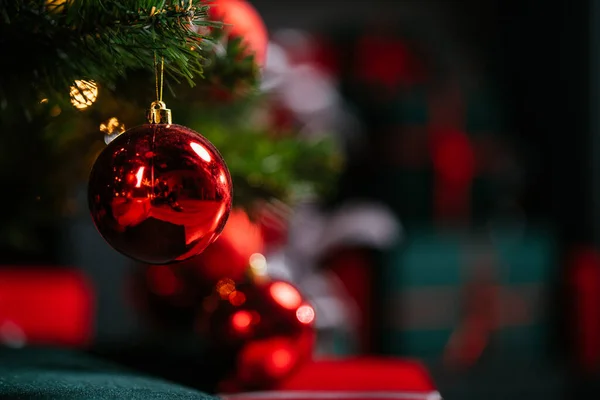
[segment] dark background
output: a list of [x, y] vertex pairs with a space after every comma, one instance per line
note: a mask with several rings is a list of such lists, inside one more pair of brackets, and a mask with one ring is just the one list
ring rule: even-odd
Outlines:
[[[596, 380], [576, 372], [574, 331], [568, 319], [573, 302], [563, 283], [567, 279], [571, 257], [579, 248], [600, 246], [600, 187], [598, 180], [600, 169], [600, 120], [598, 116], [600, 80], [600, 1], [533, 0], [511, 1], [346, 1], [254, 0], [254, 4], [271, 32], [291, 28], [332, 35], [357, 26], [391, 26], [417, 33], [430, 50], [439, 55], [446, 70], [469, 78], [474, 68], [492, 82], [503, 108], [505, 134], [514, 144], [524, 177], [519, 199], [528, 220], [551, 225], [557, 237], [559, 278], [552, 288], [551, 303], [553, 348], [552, 363], [519, 364], [522, 375], [519, 390], [525, 398], [534, 398], [534, 392], [546, 400], [555, 387], [568, 379], [574, 392], [591, 390]], [[123, 301], [133, 266], [128, 260], [112, 251], [96, 232], [86, 211], [84, 184], [77, 199], [83, 211], [75, 217], [61, 222], [60, 234], [48, 233], [48, 240], [54, 243], [48, 253], [25, 259], [22, 254], [0, 253], [0, 262], [8, 265], [34, 263], [77, 266], [83, 269], [95, 284], [97, 295], [96, 339], [100, 342], [120, 342], [137, 336], [141, 329], [140, 316], [132, 303]], [[516, 379], [509, 374], [514, 366], [506, 362], [489, 369], [481, 369], [461, 380], [437, 371], [435, 363], [429, 366], [447, 399], [458, 398], [477, 384], [481, 387], [481, 398], [504, 398], [499, 388]], [[345, 181], [361, 181], [360, 166], [346, 172]]]

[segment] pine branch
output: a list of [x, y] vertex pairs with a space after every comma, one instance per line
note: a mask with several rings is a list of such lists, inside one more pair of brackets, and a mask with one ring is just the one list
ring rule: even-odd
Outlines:
[[25, 104], [41, 97], [57, 98], [66, 94], [73, 81], [79, 79], [94, 80], [102, 86], [111, 87], [117, 78], [125, 76], [128, 71], [143, 69], [152, 70], [154, 52], [165, 59], [165, 73], [178, 80], [184, 80], [193, 86], [195, 77], [203, 75], [205, 62], [213, 57], [214, 44], [211, 39], [191, 29], [192, 25], [219, 27], [221, 23], [207, 20], [208, 6], [199, 0], [37, 0], [0, 1], [0, 45], [4, 56], [0, 60], [0, 108], [5, 108], [9, 102]]

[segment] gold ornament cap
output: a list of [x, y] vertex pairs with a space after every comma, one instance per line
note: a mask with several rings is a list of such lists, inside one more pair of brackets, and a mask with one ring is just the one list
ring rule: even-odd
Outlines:
[[147, 114], [148, 122], [152, 124], [172, 124], [172, 119], [171, 110], [166, 108], [166, 104], [161, 101], [154, 101], [151, 105], [149, 110]]

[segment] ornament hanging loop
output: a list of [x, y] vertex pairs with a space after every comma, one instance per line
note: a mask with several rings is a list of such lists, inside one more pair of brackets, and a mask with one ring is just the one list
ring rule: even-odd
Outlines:
[[172, 124], [171, 110], [166, 108], [166, 104], [164, 102], [157, 100], [152, 103], [149, 110], [147, 114], [148, 122], [151, 124]]
[[157, 99], [151, 105], [146, 116], [150, 124], [166, 124], [170, 125], [172, 122], [171, 110], [166, 108], [166, 104], [162, 100], [164, 80], [164, 57], [161, 57], [160, 78], [160, 83], [159, 80], [159, 72], [156, 53], [154, 51], [154, 63], [155, 75], [156, 93]]
[[161, 57], [160, 78], [160, 83], [159, 80], [159, 71], [156, 50], [154, 53], [154, 68], [155, 76], [156, 98], [157, 101], [162, 101], [163, 94], [164, 78], [164, 57]]

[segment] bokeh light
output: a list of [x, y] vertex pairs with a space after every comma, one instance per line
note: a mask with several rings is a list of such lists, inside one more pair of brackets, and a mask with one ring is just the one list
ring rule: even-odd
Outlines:
[[221, 297], [223, 299], [227, 299], [234, 291], [235, 293], [235, 282], [231, 279], [226, 278], [218, 281], [215, 287], [216, 291]]
[[255, 253], [250, 256], [249, 261], [250, 267], [252, 271], [255, 275], [262, 276], [266, 275], [267, 271], [267, 263], [266, 259], [264, 255], [259, 253]]
[[313, 307], [309, 305], [302, 305], [297, 309], [296, 314], [298, 321], [304, 324], [309, 324], [313, 322], [315, 317], [315, 312]]
[[302, 298], [300, 294], [297, 289], [290, 284], [285, 282], [276, 282], [271, 285], [270, 290], [270, 294], [279, 305], [287, 309], [294, 309], [298, 307], [302, 302]]
[[71, 102], [73, 106], [79, 109], [85, 109], [92, 105], [96, 100], [98, 96], [98, 85], [94, 81], [80, 80], [76, 80], [73, 85], [70, 89], [70, 94]]
[[250, 328], [252, 321], [252, 315], [249, 311], [241, 310], [233, 314], [231, 321], [232, 321], [232, 325], [237, 332], [243, 333], [248, 332]]

